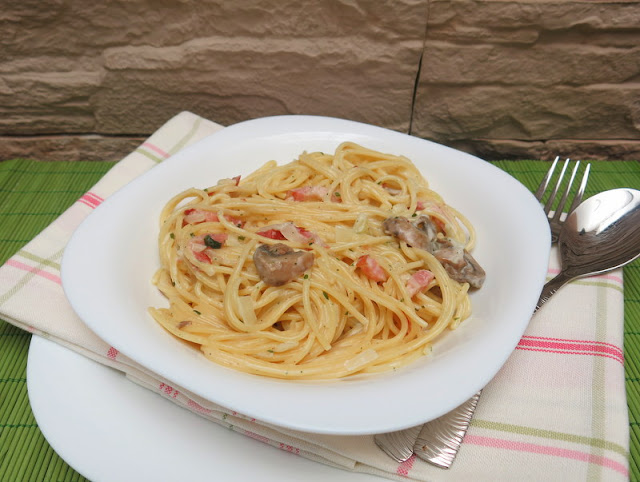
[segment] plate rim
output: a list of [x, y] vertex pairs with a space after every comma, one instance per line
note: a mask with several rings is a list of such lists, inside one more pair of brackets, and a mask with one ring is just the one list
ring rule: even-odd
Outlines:
[[[525, 199], [536, 203], [539, 212], [538, 225], [544, 219], [542, 210], [533, 196], [523, 185], [500, 169], [474, 156], [437, 143], [380, 127], [349, 120], [320, 116], [285, 115], [254, 119], [235, 124], [212, 134], [179, 152], [130, 182], [107, 199], [90, 214], [74, 232], [63, 254], [61, 276], [65, 292], [74, 310], [85, 324], [107, 342], [136, 362], [158, 372], [163, 377], [190, 391], [202, 397], [231, 410], [237, 410], [249, 416], [283, 427], [317, 433], [338, 434], [366, 434], [400, 429], [435, 418], [445, 413], [467, 399], [464, 393], [470, 397], [490, 381], [510, 355], [527, 326], [530, 315], [533, 311], [539, 292], [528, 294], [520, 311], [521, 315], [520, 328], [512, 333], [498, 363], [482, 377], [467, 383], [467, 390], [457, 390], [456, 395], [448, 405], [432, 411], [428, 418], [407, 420], [401, 423], [391, 423], [366, 426], [359, 422], [341, 429], [335, 426], [320, 425], [316, 422], [304, 422], [299, 415], [297, 420], [283, 420], [282, 415], [270, 416], [262, 410], [252, 410], [250, 406], [243, 405], [232, 407], [227, 398], [212, 397], [210, 392], [174, 376], [167, 376], [167, 369], [158, 371], [156, 366], [148, 366], [148, 358], [142, 359], [121, 340], [115, 340], [112, 333], [104, 330], [104, 325], [95, 324], [96, 316], [78, 296], [77, 282], [71, 266], [78, 267], [78, 241], [95, 220], [106, 212], [122, 198], [131, 195], [145, 179], [161, 177], [165, 171], [171, 172], [178, 163], [200, 155], [203, 148], [231, 142], [257, 130], [264, 129], [273, 136], [287, 136], [319, 132], [321, 136], [338, 131], [370, 135], [389, 136], [394, 141], [419, 144], [452, 154], [454, 159], [464, 159], [468, 162], [482, 162], [476, 168], [489, 172], [514, 189], [519, 189]], [[549, 241], [546, 249], [541, 248], [537, 258], [545, 258], [545, 265], [537, 270], [537, 280], [533, 283], [541, 289], [546, 273], [550, 247]], [[298, 387], [313, 386], [327, 387], [329, 382], [298, 384]], [[273, 380], [260, 380], [261, 387], [273, 387]], [[541, 238], [549, 237], [548, 233], [544, 232]], [[288, 160], [277, 159], [280, 164]], [[526, 320], [523, 313], [528, 313]], [[340, 380], [335, 385], [342, 385]]]

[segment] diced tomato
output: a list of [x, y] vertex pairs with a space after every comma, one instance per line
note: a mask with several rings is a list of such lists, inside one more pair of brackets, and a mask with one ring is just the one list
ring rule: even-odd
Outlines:
[[410, 297], [412, 297], [419, 292], [425, 289], [431, 282], [434, 278], [434, 274], [428, 270], [420, 270], [415, 272], [407, 282], [406, 287], [408, 293]]
[[376, 259], [369, 255], [360, 256], [356, 262], [356, 266], [370, 279], [377, 282], [383, 282], [388, 279], [388, 275], [379, 264]]
[[202, 262], [211, 264], [211, 260], [205, 251], [200, 252], [194, 251], [193, 253], [195, 258], [199, 261]]
[[258, 231], [257, 234], [271, 239], [278, 240], [284, 240], [286, 239], [284, 235], [278, 230], [274, 229], [267, 229], [269, 230], [262, 231]]
[[317, 234], [306, 229], [297, 226], [292, 222], [287, 222], [285, 223], [278, 224], [262, 227], [264, 228], [256, 233], [260, 235], [275, 240], [287, 240], [296, 243], [309, 245], [316, 243], [326, 246], [323, 240]]
[[418, 200], [417, 203], [416, 210], [419, 211], [423, 210], [426, 206], [424, 202], [422, 200]]
[[[257, 232], [257, 234], [271, 239], [278, 240], [283, 240], [287, 239], [285, 235], [278, 229], [271, 228], [266, 230]], [[313, 233], [303, 228], [295, 226], [295, 228], [299, 234], [305, 238], [310, 239], [314, 238]]]
[[231, 179], [235, 181], [235, 185], [238, 186], [241, 178], [241, 176], [239, 175], [234, 177]]
[[296, 227], [299, 233], [303, 236], [308, 239], [314, 239], [315, 237], [314, 233], [313, 233], [310, 231], [300, 227]]

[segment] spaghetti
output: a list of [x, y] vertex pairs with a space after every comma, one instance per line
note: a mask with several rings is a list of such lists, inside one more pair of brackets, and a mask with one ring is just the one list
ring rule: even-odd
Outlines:
[[199, 347], [206, 357], [224, 366], [259, 375], [288, 379], [333, 379], [360, 373], [382, 372], [399, 368], [429, 353], [431, 343], [447, 329], [455, 327], [470, 314], [469, 287], [479, 287], [485, 274], [469, 254], [476, 237], [471, 223], [436, 194], [409, 159], [371, 150], [350, 142], [339, 145], [334, 153], [303, 153], [295, 161], [279, 166], [273, 160], [244, 178], [225, 179], [206, 189], [191, 188], [172, 198], [161, 212], [159, 242], [161, 267], [152, 280], [169, 301], [169, 308], [149, 308], [152, 317], [173, 335]]

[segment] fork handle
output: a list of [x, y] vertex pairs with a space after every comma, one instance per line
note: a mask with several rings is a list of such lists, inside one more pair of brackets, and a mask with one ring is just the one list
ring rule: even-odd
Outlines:
[[570, 281], [572, 277], [568, 275], [562, 270], [558, 275], [550, 280], [544, 285], [540, 296], [534, 311], [535, 314], [540, 308], [544, 304], [565, 284]]

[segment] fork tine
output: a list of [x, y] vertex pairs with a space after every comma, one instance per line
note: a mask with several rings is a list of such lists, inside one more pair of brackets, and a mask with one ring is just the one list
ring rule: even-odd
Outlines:
[[568, 197], [571, 188], [577, 172], [581, 161], [577, 161], [572, 171], [570, 178], [559, 203], [555, 211], [552, 221], [559, 221]]
[[569, 163], [570, 159], [567, 158], [563, 166], [560, 174], [556, 183], [555, 187], [550, 196], [547, 202], [544, 207], [544, 213], [549, 214], [554, 201], [563, 179], [564, 175]]
[[584, 194], [588, 179], [590, 171], [590, 164], [587, 164], [578, 190], [568, 211], [567, 210], [567, 214], [570, 214], [581, 202]]
[[556, 157], [544, 178], [542, 180], [535, 194], [536, 199], [541, 202], [550, 180], [552, 176], [560, 156], [556, 156]]

